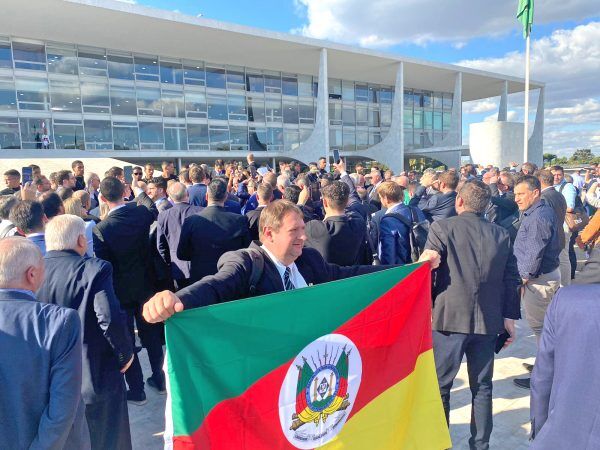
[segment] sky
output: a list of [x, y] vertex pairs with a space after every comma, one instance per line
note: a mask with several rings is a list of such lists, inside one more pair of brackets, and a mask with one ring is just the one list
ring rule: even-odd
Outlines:
[[[121, 0], [185, 14], [300, 35], [434, 61], [450, 63], [517, 76], [524, 77], [524, 40], [516, 18], [517, 0], [368, 0], [255, 0], [251, 2], [239, 0]], [[531, 38], [531, 79], [546, 82], [544, 151], [565, 156], [580, 148], [590, 148], [600, 155], [600, 7], [596, 0], [536, 0], [534, 22]], [[463, 142], [468, 143], [469, 123], [496, 120], [499, 98], [463, 103]], [[508, 101], [508, 120], [523, 121], [524, 94], [510, 94]], [[530, 99], [530, 124], [534, 119], [537, 93], [533, 90]]]

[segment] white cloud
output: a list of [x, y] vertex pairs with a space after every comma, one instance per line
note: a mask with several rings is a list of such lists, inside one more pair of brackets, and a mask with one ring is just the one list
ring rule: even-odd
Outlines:
[[[307, 22], [294, 32], [316, 38], [363, 45], [367, 47], [380, 47], [409, 42], [425, 45], [430, 42], [451, 42], [460, 49], [470, 39], [475, 37], [504, 34], [519, 27], [516, 17], [517, 2], [509, 1], [475, 1], [467, 2], [463, 0], [372, 0], [368, 2], [361, 0], [295, 0], [295, 8], [298, 15]], [[578, 20], [599, 15], [597, 2], [586, 0], [544, 0], [542, 7], [536, 9], [535, 25], [559, 21]]]
[[[577, 148], [599, 146], [600, 126], [600, 87], [598, 71], [600, 64], [600, 22], [592, 22], [585, 25], [578, 26], [571, 30], [557, 30], [547, 37], [532, 41], [531, 68], [531, 78], [546, 82], [545, 113], [545, 148], [554, 152], [569, 152]], [[502, 57], [460, 61], [457, 64], [479, 69], [523, 77], [524, 57], [523, 52], [510, 52]], [[497, 104], [494, 100], [488, 99], [467, 104], [466, 113], [484, 113]], [[522, 120], [524, 97], [522, 93], [509, 96], [509, 105], [516, 113], [515, 120]], [[534, 111], [537, 105], [535, 96], [531, 95], [530, 106]]]
[[137, 1], [135, 0], [115, 0], [123, 3], [133, 4], [137, 4]]
[[497, 111], [499, 106], [499, 102], [496, 97], [495, 99], [486, 99], [478, 101], [467, 102], [463, 103], [463, 113], [467, 114], [471, 114], [484, 113], [492, 111]]
[[[507, 121], [513, 121], [517, 119], [518, 115], [516, 111], [514, 110], [508, 110], [507, 113]], [[492, 114], [484, 118], [484, 122], [493, 122], [497, 121], [498, 115], [497, 111], [495, 114]]]

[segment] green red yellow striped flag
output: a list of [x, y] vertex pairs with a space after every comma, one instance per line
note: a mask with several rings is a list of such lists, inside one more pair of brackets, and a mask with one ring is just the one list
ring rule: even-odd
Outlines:
[[266, 449], [444, 449], [452, 447], [438, 389], [432, 349], [430, 275], [429, 266], [416, 264], [392, 269], [330, 283], [182, 312], [166, 322], [168, 388], [166, 446], [178, 449], [257, 450]]

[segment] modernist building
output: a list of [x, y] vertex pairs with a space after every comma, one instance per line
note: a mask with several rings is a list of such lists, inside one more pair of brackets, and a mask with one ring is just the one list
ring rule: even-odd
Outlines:
[[[455, 167], [470, 149], [462, 143], [462, 102], [503, 95], [498, 118], [506, 120], [506, 94], [524, 90], [523, 80], [456, 66], [413, 59], [291, 35], [254, 29], [108, 0], [3, 0], [0, 17], [0, 154], [4, 157], [42, 158], [59, 157], [109, 156], [130, 161], [169, 159], [213, 161], [217, 158], [241, 158], [251, 151], [259, 158], [295, 159], [308, 163], [336, 148], [351, 159], [373, 158], [400, 170], [407, 157], [429, 156]], [[531, 144], [530, 159], [542, 161], [543, 114], [539, 114]], [[507, 150], [503, 130], [495, 130], [497, 141], [489, 147], [499, 153]], [[487, 158], [485, 143], [477, 148]], [[543, 89], [542, 83], [532, 83], [532, 89]], [[543, 94], [538, 109], [543, 110]]]

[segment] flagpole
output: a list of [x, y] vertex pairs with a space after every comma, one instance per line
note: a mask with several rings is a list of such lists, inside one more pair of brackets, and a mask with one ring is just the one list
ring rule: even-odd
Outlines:
[[523, 162], [528, 162], [528, 132], [529, 110], [529, 85], [530, 63], [530, 33], [528, 32], [526, 37], [525, 74], [525, 95], [524, 118], [524, 147]]

